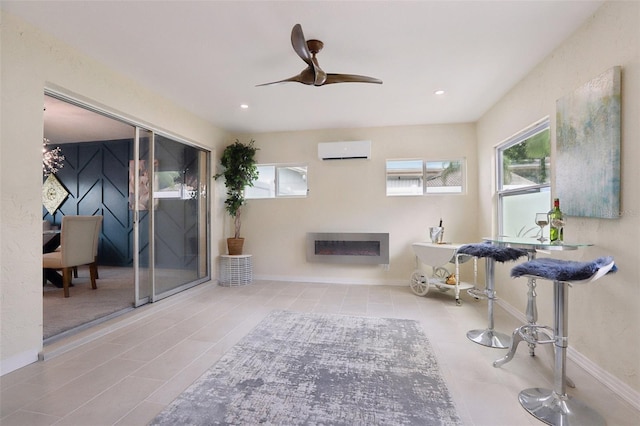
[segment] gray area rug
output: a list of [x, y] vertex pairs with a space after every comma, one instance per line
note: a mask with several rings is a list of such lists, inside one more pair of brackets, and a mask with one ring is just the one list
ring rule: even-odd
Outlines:
[[410, 320], [373, 318], [274, 311], [152, 421], [154, 425], [392, 425], [457, 425], [461, 423], [428, 341], [418, 322]]

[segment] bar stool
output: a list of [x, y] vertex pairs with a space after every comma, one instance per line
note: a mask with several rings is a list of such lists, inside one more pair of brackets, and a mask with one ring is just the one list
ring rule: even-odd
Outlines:
[[[592, 282], [609, 273], [616, 272], [617, 268], [612, 257], [602, 257], [589, 262], [580, 262], [546, 258], [532, 260], [516, 266], [511, 271], [511, 277], [527, 277], [554, 281], [554, 323], [553, 328], [547, 326], [526, 324], [516, 329], [513, 335], [528, 342], [539, 330], [550, 338], [546, 340], [538, 340], [532, 343], [541, 344], [553, 343], [555, 347], [554, 366], [554, 383], [553, 390], [540, 388], [529, 388], [520, 392], [519, 399], [522, 406], [533, 416], [550, 425], [605, 425], [605, 420], [598, 412], [566, 393], [567, 382], [566, 373], [566, 352], [568, 344], [568, 298], [566, 294], [568, 286]], [[509, 352], [515, 351], [518, 342], [514, 337], [514, 345]], [[499, 361], [494, 362], [495, 367], [502, 365]]]
[[479, 243], [475, 244], [467, 244], [460, 247], [456, 253], [463, 254], [479, 258], [485, 258], [485, 289], [481, 290], [476, 288], [469, 289], [468, 293], [476, 298], [486, 298], [488, 301], [488, 327], [485, 329], [471, 330], [467, 333], [467, 337], [474, 342], [486, 346], [494, 348], [508, 348], [511, 343], [511, 337], [503, 333], [494, 330], [494, 323], [493, 306], [494, 302], [497, 298], [494, 288], [494, 270], [496, 261], [500, 262], [513, 261], [519, 258], [527, 255], [526, 250], [494, 245], [490, 243]]

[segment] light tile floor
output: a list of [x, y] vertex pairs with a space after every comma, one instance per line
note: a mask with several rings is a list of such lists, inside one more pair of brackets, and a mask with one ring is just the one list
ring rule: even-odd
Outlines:
[[[524, 344], [512, 361], [498, 370], [491, 363], [504, 354], [504, 350], [487, 348], [466, 339], [467, 330], [486, 327], [487, 321], [486, 301], [477, 301], [465, 295], [463, 306], [457, 307], [451, 294], [432, 291], [425, 297], [414, 296], [408, 286], [369, 286], [258, 281], [249, 286], [238, 288], [225, 288], [208, 283], [130, 313], [46, 347], [45, 359], [1, 377], [0, 424], [5, 425], [145, 425], [270, 312], [274, 309], [416, 319], [421, 323], [433, 347], [462, 419], [465, 425], [542, 425], [518, 404], [517, 394], [526, 387], [552, 387], [551, 358], [547, 349], [539, 348], [537, 357], [530, 357]], [[610, 425], [638, 425], [640, 413], [570, 361], [567, 371], [578, 387], [568, 391], [600, 412]], [[496, 330], [508, 332], [521, 324], [499, 307], [495, 307]]]

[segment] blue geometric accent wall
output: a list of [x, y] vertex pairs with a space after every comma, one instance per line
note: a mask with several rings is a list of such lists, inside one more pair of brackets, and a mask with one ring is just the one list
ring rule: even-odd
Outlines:
[[103, 215], [103, 223], [98, 253], [98, 263], [103, 265], [124, 266], [132, 266], [133, 256], [130, 240], [133, 230], [133, 216], [128, 207], [128, 174], [129, 160], [132, 156], [133, 139], [111, 141], [89, 142], [59, 145], [65, 158], [63, 167], [55, 175], [70, 194], [53, 216], [43, 207], [43, 218], [60, 227], [63, 215]]
[[[98, 251], [98, 265], [133, 266], [133, 211], [129, 209], [129, 167], [133, 154], [133, 139], [95, 142], [84, 142], [59, 145], [65, 158], [64, 167], [56, 173], [56, 177], [69, 193], [68, 197], [51, 216], [43, 205], [43, 218], [60, 227], [63, 215], [103, 215], [103, 222]], [[155, 265], [163, 268], [196, 269], [198, 258], [198, 225], [197, 200], [166, 200], [160, 200], [161, 208], [156, 209], [155, 219], [157, 232], [156, 238]], [[198, 170], [197, 150], [175, 142], [158, 138], [156, 153], [160, 171], [181, 171]], [[143, 268], [149, 265], [149, 211], [139, 211], [140, 229], [140, 263]]]

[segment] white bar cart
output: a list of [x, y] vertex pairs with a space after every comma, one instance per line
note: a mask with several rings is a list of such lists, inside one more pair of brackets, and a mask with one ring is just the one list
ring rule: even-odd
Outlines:
[[[475, 287], [477, 280], [477, 260], [475, 257], [463, 254], [458, 254], [456, 250], [464, 244], [457, 244], [445, 243], [441, 244], [426, 242], [419, 242], [411, 244], [416, 257], [416, 269], [411, 276], [410, 283], [411, 290], [418, 296], [424, 296], [428, 293], [430, 288], [433, 287], [443, 292], [454, 290], [456, 305], [461, 306], [460, 291]], [[474, 263], [473, 267], [474, 273], [473, 284], [466, 282], [460, 280], [459, 265], [467, 261], [473, 257]], [[451, 284], [447, 284], [447, 280], [451, 274], [445, 266], [449, 263], [455, 265], [455, 281]], [[432, 266], [432, 274], [430, 278], [427, 277], [421, 268], [422, 263]]]

